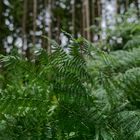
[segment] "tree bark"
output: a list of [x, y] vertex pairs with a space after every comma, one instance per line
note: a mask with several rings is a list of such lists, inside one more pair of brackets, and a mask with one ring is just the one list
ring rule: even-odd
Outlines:
[[125, 12], [127, 12], [129, 7], [129, 0], [126, 0], [125, 3]]
[[83, 37], [87, 38], [86, 37], [86, 32], [85, 34], [86, 24], [85, 22], [86, 20], [85, 16], [86, 18], [85, 7], [85, 0], [84, 0], [82, 4], [82, 13], [83, 19], [82, 17], [83, 21], [82, 20], [83, 24], [81, 25], [83, 25], [82, 30], [83, 28]]
[[[47, 25], [46, 22], [46, 14], [47, 4], [47, 0], [43, 0], [44, 4], [43, 8], [44, 6], [43, 13], [43, 36], [47, 36], [46, 31], [47, 30], [45, 30]], [[47, 47], [48, 45], [45, 37], [42, 37], [42, 48], [45, 50], [47, 50]]]
[[87, 38], [90, 42], [91, 39], [90, 34], [90, 19], [89, 6], [89, 0], [86, 0], [86, 22], [87, 34]]
[[[95, 21], [95, 25], [99, 28], [101, 27], [101, 23], [99, 19], [97, 18], [101, 17], [101, 1], [99, 0], [95, 0], [95, 19], [96, 17]], [[98, 33], [98, 41], [100, 39], [100, 35]]]
[[23, 12], [22, 25], [22, 36], [23, 34], [22, 41], [22, 52], [24, 52], [25, 47], [24, 49], [25, 45], [27, 48], [27, 43], [25, 42], [27, 42], [26, 38], [27, 40], [26, 35], [26, 27], [27, 13], [27, 0], [24, 0], [23, 8]]
[[75, 38], [75, 0], [73, 0], [72, 3], [72, 33]]
[[33, 0], [33, 47], [35, 47], [36, 39], [36, 25], [37, 11], [37, 0]]
[[140, 0], [136, 0], [135, 4], [137, 9], [137, 14], [139, 20], [140, 17], [140, 9], [139, 4], [140, 6]]
[[[90, 7], [90, 16], [91, 20], [90, 21], [90, 25], [93, 25], [91, 26], [95, 25], [95, 0], [91, 0]], [[90, 37], [91, 35], [91, 41], [94, 41], [94, 30], [93, 32], [92, 29], [90, 35], [91, 33]]]
[[0, 0], [0, 32], [1, 30], [0, 37], [0, 54], [4, 54], [5, 55], [6, 54], [6, 50], [4, 48], [4, 40], [7, 35], [5, 33], [6, 30], [5, 25], [5, 18], [3, 14], [4, 10], [4, 4], [2, 0]]
[[[52, 1], [50, 0], [48, 0], [48, 10], [50, 17], [49, 18], [49, 22], [48, 29], [49, 27], [48, 35], [49, 39], [52, 39], [52, 30], [51, 27], [52, 29], [51, 22], [51, 17], [52, 17], [51, 13], [52, 5]], [[52, 42], [48, 41], [48, 45], [47, 50], [48, 54], [51, 54], [51, 43]]]
[[83, 3], [83, 35], [86, 39], [90, 41], [91, 40], [90, 33], [90, 19], [89, 6], [89, 0], [84, 0]]
[[120, 14], [120, 0], [117, 0], [116, 4], [117, 6], [117, 14]]

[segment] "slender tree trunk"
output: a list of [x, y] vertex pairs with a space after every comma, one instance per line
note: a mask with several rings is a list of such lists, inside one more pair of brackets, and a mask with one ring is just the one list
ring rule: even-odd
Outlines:
[[[91, 20], [90, 21], [90, 25], [93, 25], [91, 26], [95, 25], [95, 0], [91, 0], [90, 7], [91, 7], [90, 10], [90, 16]], [[94, 33], [95, 32], [91, 31], [91, 41], [94, 41], [93, 37], [94, 39]]]
[[[47, 36], [46, 31], [47, 30], [45, 30], [47, 25], [46, 22], [46, 13], [47, 9], [46, 11], [47, 7], [47, 0], [43, 0], [44, 4], [43, 15], [43, 36]], [[46, 50], [47, 50], [47, 46], [48, 46], [46, 39], [47, 38], [42, 37], [42, 48]]]
[[117, 14], [120, 14], [120, 0], [117, 0], [116, 5], [117, 3]]
[[[102, 12], [102, 5], [101, 0], [98, 0], [98, 4], [97, 2], [98, 6], [97, 4], [98, 8], [98, 18], [101, 18]], [[98, 24], [99, 29], [101, 29], [101, 19], [100, 21], [99, 19]], [[101, 39], [101, 37], [102, 36], [98, 35], [98, 38]]]
[[90, 34], [90, 19], [89, 6], [89, 0], [86, 0], [86, 22], [87, 34], [87, 38], [90, 42], [91, 39]]
[[25, 42], [27, 42], [26, 38], [27, 40], [26, 35], [26, 27], [27, 13], [27, 0], [24, 0], [23, 9], [23, 13], [22, 26], [22, 36], [23, 34], [22, 41], [22, 51], [24, 54], [24, 50], [26, 46], [27, 48], [27, 43]]
[[[99, 29], [101, 26], [101, 21], [100, 23], [99, 19], [96, 19], [102, 16], [101, 15], [101, 1], [99, 0], [95, 0], [95, 15], [96, 21], [95, 19], [95, 24]], [[98, 33], [98, 41], [100, 39], [100, 35]]]
[[72, 33], [75, 38], [75, 0], [73, 0], [72, 3]]
[[98, 17], [102, 16], [101, 15], [102, 10], [101, 12], [102, 9], [102, 5], [101, 0], [98, 0], [98, 4], [97, 2], [98, 6]]
[[89, 6], [89, 0], [84, 0], [83, 3], [83, 29], [84, 37], [90, 41], [90, 19]]
[[[83, 16], [82, 17], [81, 19], [80, 17], [80, 24], [79, 29], [80, 27], [80, 33], [82, 37], [84, 33], [83, 32]], [[80, 15], [78, 16], [83, 15], [83, 9], [83, 4], [81, 2]]]
[[140, 17], [140, 9], [139, 4], [140, 6], [140, 0], [136, 0], [135, 4], [137, 9], [137, 15], [139, 19]]
[[[48, 29], [49, 27], [48, 36], [50, 40], [52, 37], [52, 31], [51, 27], [52, 29], [51, 22], [51, 17], [53, 16], [51, 16], [52, 2], [51, 0], [48, 0], [48, 10], [50, 17], [49, 18], [49, 22]], [[51, 43], [52, 42], [48, 41], [48, 46], [47, 51], [49, 55], [51, 52]]]
[[82, 4], [82, 18], [83, 16], [82, 20], [83, 18], [82, 24], [83, 22], [82, 26], [83, 24], [82, 30], [83, 28], [83, 37], [87, 38], [86, 37], [86, 31], [85, 33], [86, 25], [86, 19], [85, 6], [85, 0], [84, 0]]
[[129, 0], [125, 0], [125, 12], [127, 12], [129, 7]]
[[37, 11], [37, 0], [33, 0], [33, 46], [35, 46], [36, 40], [36, 25]]
[[[1, 33], [0, 33], [0, 54], [5, 54], [6, 52], [4, 48], [4, 40], [7, 35], [5, 35], [3, 33], [5, 33], [5, 29], [4, 28], [5, 27], [5, 18], [4, 19], [3, 12], [4, 12], [4, 4], [2, 0], [0, 0], [0, 31], [1, 31]], [[2, 32], [4, 32], [2, 33]]]

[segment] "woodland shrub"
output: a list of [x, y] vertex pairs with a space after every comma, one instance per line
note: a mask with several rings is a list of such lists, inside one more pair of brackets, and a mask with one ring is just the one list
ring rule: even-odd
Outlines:
[[[6, 56], [0, 55], [1, 70], [0, 71], [0, 139], [5, 140], [23, 140], [27, 139], [34, 140], [101, 140], [136, 140], [140, 139], [140, 96], [140, 45], [139, 41], [140, 31], [140, 24], [131, 23], [121, 32], [118, 30], [123, 41], [125, 37], [125, 43], [123, 42], [121, 48], [117, 49], [113, 49], [114, 46], [106, 42], [105, 46], [109, 46], [111, 48], [109, 52], [104, 51], [103, 47], [99, 48], [94, 44], [93, 44], [82, 38], [75, 39], [71, 37], [71, 41], [67, 44], [68, 52], [56, 43], [57, 42], [51, 41], [54, 48], [53, 52], [49, 55], [43, 50], [39, 52], [35, 57], [35, 62], [29, 61], [17, 55], [8, 55]], [[128, 31], [133, 34], [129, 37]]]

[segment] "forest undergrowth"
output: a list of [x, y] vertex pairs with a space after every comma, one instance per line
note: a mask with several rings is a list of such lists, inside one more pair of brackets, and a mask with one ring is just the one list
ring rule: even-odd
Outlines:
[[94, 44], [81, 37], [76, 39], [69, 35], [70, 40], [67, 44], [67, 50], [52, 40], [51, 42], [53, 49], [51, 54], [47, 54], [46, 50], [41, 50], [35, 54], [34, 61], [28, 60], [26, 58], [22, 57], [14, 51], [9, 55], [0, 55], [0, 107], [0, 139], [3, 140], [127, 140], [140, 140], [140, 26], [139, 22], [130, 23], [128, 22], [124, 22], [117, 25], [114, 31], [109, 30], [106, 40]]

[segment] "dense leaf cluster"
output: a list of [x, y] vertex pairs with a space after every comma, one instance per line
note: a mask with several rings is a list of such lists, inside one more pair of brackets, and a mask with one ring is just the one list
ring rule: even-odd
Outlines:
[[[140, 139], [140, 96], [139, 98], [140, 90], [140, 46], [138, 38], [140, 34], [140, 28], [139, 24], [131, 23], [133, 26], [129, 26], [129, 32], [134, 33], [135, 29], [135, 34], [131, 39], [125, 31], [120, 32], [120, 36], [124, 39], [122, 33], [124, 34], [127, 39], [123, 45], [122, 49], [117, 50], [113, 48], [111, 52], [106, 52], [82, 38], [74, 39], [71, 37], [70, 41], [66, 47], [68, 48], [63, 48], [53, 41], [52, 42], [53, 49], [52, 54], [48, 54], [43, 50], [37, 53], [33, 61], [29, 61], [17, 55], [0, 56], [0, 66], [1, 64], [0, 76], [0, 139], [4, 140], [23, 140], [27, 139], [34, 140], [102, 140], [135, 140]], [[106, 46], [111, 45], [106, 42]]]

